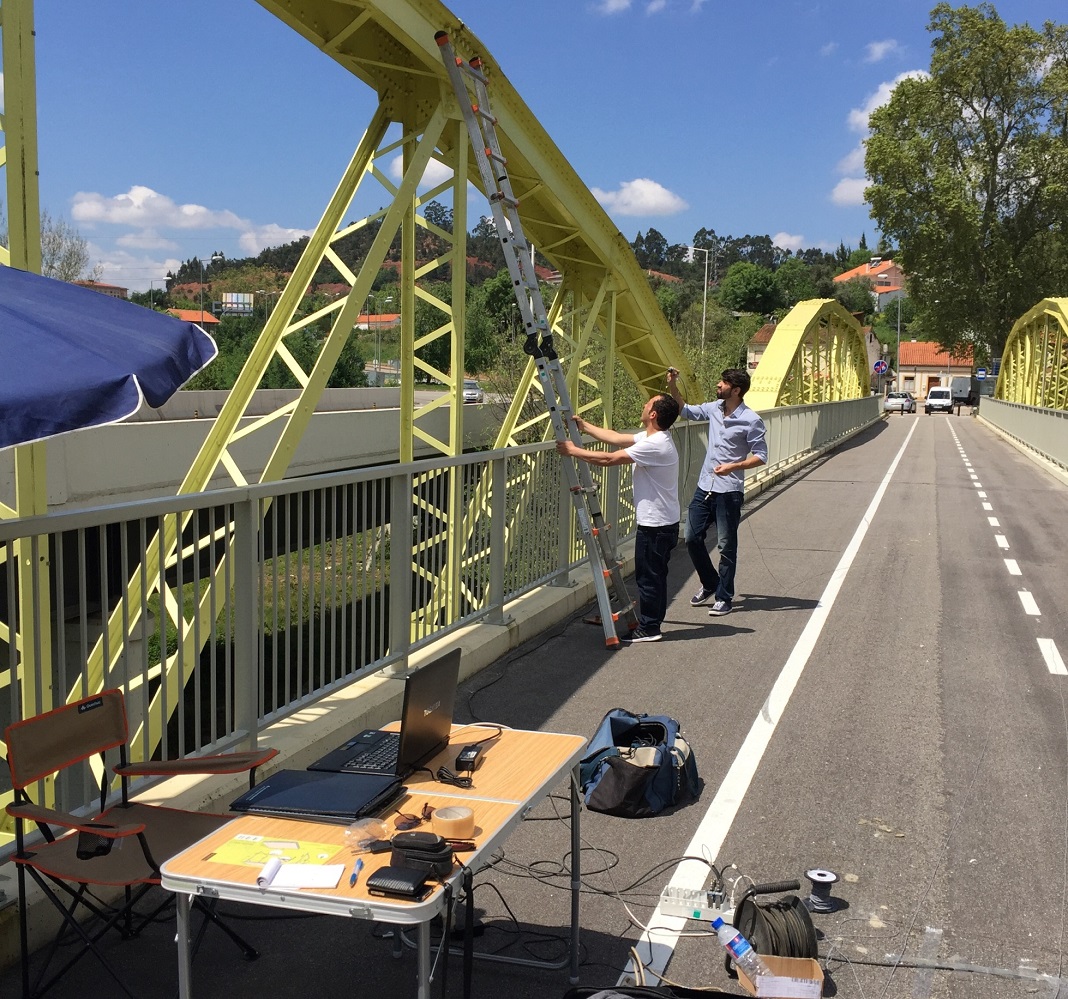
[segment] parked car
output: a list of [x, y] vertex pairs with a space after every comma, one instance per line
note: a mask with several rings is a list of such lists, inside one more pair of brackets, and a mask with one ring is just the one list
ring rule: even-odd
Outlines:
[[475, 380], [465, 379], [463, 383], [463, 401], [465, 404], [470, 403], [480, 403], [484, 402], [484, 393], [479, 383]]
[[892, 391], [887, 394], [884, 401], [883, 412], [895, 412], [914, 413], [916, 409], [916, 403], [914, 398], [911, 393], [903, 391]]
[[953, 408], [953, 401], [951, 388], [943, 386], [936, 386], [929, 389], [925, 402], [925, 412], [928, 416], [935, 412], [951, 413]]

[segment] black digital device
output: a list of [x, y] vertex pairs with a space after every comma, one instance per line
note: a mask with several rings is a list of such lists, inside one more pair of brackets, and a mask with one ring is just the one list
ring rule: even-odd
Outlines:
[[483, 752], [483, 747], [477, 744], [463, 747], [457, 756], [455, 766], [458, 773], [467, 772], [473, 772], [476, 768]]
[[420, 899], [428, 893], [429, 889], [425, 883], [429, 873], [425, 870], [417, 870], [410, 867], [387, 866], [378, 870], [367, 879], [367, 890], [372, 895], [411, 899]]

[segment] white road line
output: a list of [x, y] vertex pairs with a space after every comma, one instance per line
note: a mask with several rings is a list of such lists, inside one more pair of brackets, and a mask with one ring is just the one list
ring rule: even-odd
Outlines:
[[980, 498], [986, 498], [987, 496], [986, 492], [985, 491], [981, 491], [976, 494]]
[[1053, 639], [1037, 638], [1039, 647], [1048, 669], [1051, 674], [1068, 676], [1068, 670]]
[[1018, 595], [1026, 613], [1033, 616], [1040, 616], [1041, 614], [1036, 601], [1030, 591], [1024, 590], [1020, 590]]
[[1004, 562], [1008, 571], [1011, 575], [1018, 576], [1023, 575], [1016, 560], [1012, 559], [1005, 559]]
[[998, 546], [1003, 549], [1007, 549], [1010, 547], [1008, 541], [1004, 535], [995, 535], [995, 540]]
[[994, 527], [1001, 527], [998, 518], [994, 517], [988, 517], [989, 526]]
[[982, 502], [982, 506], [985, 511], [989, 511], [992, 510], [992, 504], [988, 502]]
[[[973, 484], [976, 488], [980, 489], [982, 488], [982, 484], [977, 481], [973, 482]], [[973, 480], [976, 476], [972, 476]]]
[[[688, 846], [683, 851], [684, 856], [716, 858], [785, 709], [825, 625], [838, 594], [919, 421], [914, 421], [905, 440], [896, 454], [810, 617]], [[636, 945], [636, 951], [647, 973], [659, 979], [669, 960], [687, 919], [662, 914], [658, 906], [650, 916], [648, 925], [655, 928], [643, 932]], [[699, 889], [704, 886], [709, 872], [706, 863], [696, 860], [685, 860], [679, 864], [669, 882], [670, 886]], [[633, 981], [635, 969], [632, 958], [617, 984]]]

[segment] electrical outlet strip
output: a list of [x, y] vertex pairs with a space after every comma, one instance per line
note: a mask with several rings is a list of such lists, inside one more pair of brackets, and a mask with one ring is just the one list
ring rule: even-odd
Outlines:
[[679, 916], [709, 922], [717, 916], [723, 916], [727, 909], [721, 904], [710, 903], [708, 890], [676, 887], [669, 885], [662, 890], [659, 906], [660, 912], [666, 915]]

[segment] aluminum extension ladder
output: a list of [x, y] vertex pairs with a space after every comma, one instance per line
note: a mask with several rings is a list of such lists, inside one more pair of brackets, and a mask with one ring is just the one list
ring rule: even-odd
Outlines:
[[[491, 112], [486, 76], [477, 57], [466, 63], [455, 55], [446, 32], [440, 31], [435, 37], [462, 111], [502, 247], [526, 333], [524, 351], [533, 358], [557, 441], [570, 439], [582, 446], [572, 418], [573, 409], [564, 374], [554, 345], [529, 246], [518, 213], [518, 208], [496, 132], [497, 121]], [[610, 649], [619, 645], [615, 624], [622, 617], [629, 631], [638, 626], [635, 604], [629, 599], [611, 529], [605, 523], [597, 489], [587, 463], [564, 455], [562, 462], [576, 516], [576, 520], [585, 543], [607, 644]], [[472, 80], [477, 100], [471, 101], [464, 76]], [[618, 606], [614, 611], [608, 585], [610, 579]]]

